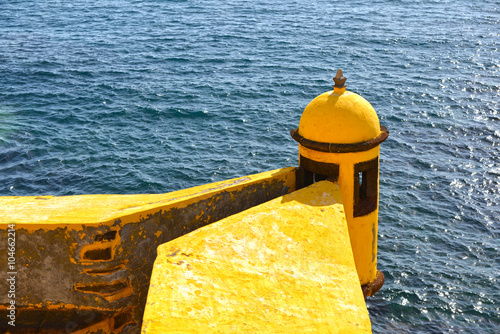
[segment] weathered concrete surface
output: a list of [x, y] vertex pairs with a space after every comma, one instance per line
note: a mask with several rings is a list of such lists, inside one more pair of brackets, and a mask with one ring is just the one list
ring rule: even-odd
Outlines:
[[288, 195], [281, 197], [227, 218], [160, 246], [154, 267], [144, 317], [142, 332], [150, 334], [177, 333], [371, 333], [370, 322], [355, 267], [339, 185], [329, 181], [322, 181]]
[[[13, 333], [95, 333], [139, 333], [157, 246], [204, 226], [253, 206], [295, 190], [295, 167], [277, 170], [164, 194], [150, 195], [92, 195], [57, 197], [46, 196], [30, 197], [0, 197], [0, 254], [7, 254], [7, 230], [9, 224], [15, 224], [16, 318], [16, 327], [8, 327], [5, 321], [0, 321], [0, 334], [8, 328]], [[0, 318], [5, 319], [10, 299], [5, 292], [0, 297]], [[0, 256], [0, 270], [7, 274], [7, 256]], [[0, 280], [0, 291], [8, 291], [6, 280]]]

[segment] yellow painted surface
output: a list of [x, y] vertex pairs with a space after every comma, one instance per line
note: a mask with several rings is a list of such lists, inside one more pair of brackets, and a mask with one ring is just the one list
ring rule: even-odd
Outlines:
[[359, 217], [353, 217], [354, 179], [354, 165], [359, 162], [368, 161], [379, 157], [380, 147], [378, 146], [370, 150], [362, 152], [346, 153], [328, 153], [315, 151], [299, 145], [299, 154], [314, 161], [329, 163], [334, 163], [339, 165], [339, 176], [338, 180], [344, 201], [345, 213], [348, 225], [351, 243], [358, 274], [361, 285], [369, 283], [375, 279], [377, 270], [377, 245], [378, 223], [378, 201], [376, 210], [367, 215]]
[[213, 194], [222, 190], [236, 190], [252, 183], [257, 183], [269, 178], [282, 178], [292, 190], [295, 186], [295, 168], [290, 167], [224, 181], [213, 183], [191, 188], [163, 194], [106, 195], [51, 196], [6, 196], [0, 197], [0, 227], [4, 227], [8, 224], [21, 224], [24, 229], [37, 229], [41, 227], [48, 229], [63, 225], [72, 225], [71, 229], [81, 229], [82, 225], [102, 222], [113, 223], [119, 218], [123, 224], [129, 221], [137, 221], [141, 216], [145, 216], [149, 212], [155, 212], [167, 206], [185, 207], [191, 203], [204, 198], [208, 198]]
[[370, 322], [357, 275], [351, 249], [340, 189], [336, 183], [322, 181], [290, 194], [275, 199], [197, 230], [160, 246], [153, 270], [142, 329], [144, 333], [371, 333]]
[[[19, 312], [15, 328], [23, 332], [45, 332], [49, 333], [66, 332], [66, 326], [71, 322], [72, 331], [78, 330], [82, 333], [92, 333], [95, 328], [103, 328], [104, 333], [117, 333], [126, 326], [126, 333], [140, 330], [150, 277], [158, 246], [205, 225], [209, 224], [263, 202], [295, 190], [296, 168], [284, 168], [276, 170], [164, 194], [140, 195], [105, 195], [13, 197], [0, 197], [0, 239], [7, 240], [8, 224], [15, 224], [16, 248], [16, 282], [23, 282], [16, 292], [16, 308]], [[10, 301], [7, 294], [0, 296], [0, 315], [4, 318]], [[7, 254], [7, 242], [0, 244], [0, 253]], [[7, 256], [0, 258], [0, 267], [7, 268]], [[0, 289], [7, 291], [7, 281], [0, 282]]]
[[299, 129], [299, 134], [307, 139], [320, 142], [342, 144], [363, 142], [377, 137], [380, 133], [380, 126], [378, 117], [375, 111], [368, 101], [359, 95], [352, 92], [337, 88], [333, 91], [329, 91], [322, 94], [311, 101], [305, 109], [300, 120]]

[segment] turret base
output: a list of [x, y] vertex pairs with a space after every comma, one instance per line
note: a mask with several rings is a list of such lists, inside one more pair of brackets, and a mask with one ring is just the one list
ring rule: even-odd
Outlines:
[[373, 296], [374, 294], [378, 292], [383, 285], [385, 281], [385, 277], [383, 273], [379, 270], [377, 270], [377, 273], [375, 279], [371, 282], [367, 284], [365, 284], [361, 286], [365, 300], [368, 296]]

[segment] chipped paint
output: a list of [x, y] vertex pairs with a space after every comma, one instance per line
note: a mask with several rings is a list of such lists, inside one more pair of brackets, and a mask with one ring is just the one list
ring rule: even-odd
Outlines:
[[74, 285], [74, 290], [97, 295], [100, 296], [109, 302], [113, 302], [123, 298], [125, 298], [133, 294], [133, 290], [129, 278], [121, 278], [123, 279], [115, 280], [110, 282], [98, 283], [78, 283]]
[[99, 269], [101, 268], [91, 269], [83, 269], [83, 272], [90, 275], [110, 275], [122, 270], [126, 269], [126, 263], [128, 263], [128, 260], [125, 260], [124, 263], [109, 268], [105, 268]]
[[94, 236], [94, 243], [85, 245], [80, 249], [79, 260], [82, 262], [89, 261], [91, 262], [110, 261], [114, 259], [116, 249], [120, 243], [120, 237], [117, 230], [112, 230], [102, 234], [98, 234]]

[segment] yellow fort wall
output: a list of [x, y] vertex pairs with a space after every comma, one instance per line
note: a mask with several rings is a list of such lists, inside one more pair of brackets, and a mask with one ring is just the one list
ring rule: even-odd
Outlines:
[[[10, 224], [15, 224], [16, 252], [16, 327], [9, 328], [11, 333], [88, 333], [101, 329], [105, 332], [118, 332], [126, 326], [140, 328], [152, 269], [158, 246], [203, 226], [295, 190], [296, 167], [276, 170], [164, 194], [130, 195], [106, 195], [10, 197], [0, 197], [0, 240], [7, 240], [7, 229]], [[0, 317], [6, 319], [9, 300], [6, 292], [0, 295]], [[7, 254], [7, 242], [0, 244], [0, 254]], [[0, 268], [7, 268], [7, 257], [0, 257]], [[7, 280], [1, 280], [0, 287], [1, 291], [8, 291]]]
[[357, 274], [351, 249], [340, 188], [337, 183], [322, 181], [308, 187], [252, 208], [205, 227], [160, 246], [154, 266], [144, 317], [142, 333], [154, 334], [173, 333], [371, 333], [370, 322]]

